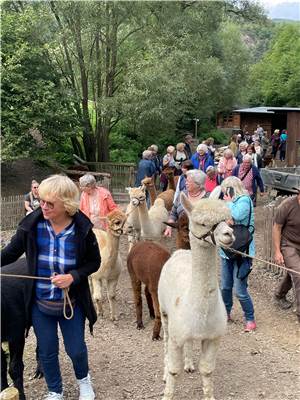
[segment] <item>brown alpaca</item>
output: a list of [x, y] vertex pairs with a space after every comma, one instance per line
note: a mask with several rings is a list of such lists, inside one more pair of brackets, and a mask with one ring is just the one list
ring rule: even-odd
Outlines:
[[168, 180], [168, 183], [167, 190], [171, 189], [175, 191], [176, 191], [177, 181], [178, 183], [179, 176], [174, 176], [174, 169], [169, 167], [167, 167], [163, 169], [163, 172], [166, 176]]
[[156, 198], [160, 198], [164, 200], [166, 209], [169, 211], [172, 209], [175, 191], [176, 190], [170, 189], [169, 189], [157, 195], [157, 193], [153, 179], [154, 178], [148, 177], [147, 177], [142, 180], [142, 185], [145, 186], [148, 191], [150, 195], [151, 206], [152, 205], [153, 205]]
[[176, 242], [176, 249], [184, 249], [188, 250], [190, 249], [189, 228], [189, 220], [187, 215], [185, 212], [181, 212], [178, 219], [176, 222], [167, 222], [166, 225], [170, 226], [173, 228], [177, 229]]
[[152, 340], [160, 340], [161, 319], [157, 294], [159, 277], [163, 266], [170, 256], [170, 252], [168, 250], [158, 243], [150, 241], [136, 242], [130, 252], [127, 258], [127, 267], [131, 279], [136, 309], [137, 325], [137, 329], [143, 329], [144, 327], [142, 317], [142, 307], [141, 284], [145, 283], [145, 294], [151, 318], [155, 318], [155, 321], [153, 329]]

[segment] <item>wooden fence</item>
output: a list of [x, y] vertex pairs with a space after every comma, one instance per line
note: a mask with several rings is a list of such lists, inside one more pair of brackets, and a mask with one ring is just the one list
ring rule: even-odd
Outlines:
[[[264, 211], [265, 209], [264, 216], [265, 220], [264, 221], [264, 233], [263, 242], [265, 246], [264, 259], [270, 262], [274, 262], [274, 249], [272, 237], [272, 229], [274, 221], [276, 211], [278, 207], [286, 197], [282, 197], [280, 196], [270, 203], [264, 206]], [[282, 275], [284, 274], [284, 270], [280, 268], [273, 266], [268, 266], [266, 263], [266, 268], [275, 273]]]
[[111, 191], [116, 192], [125, 192], [125, 188], [134, 186], [135, 177], [136, 171], [136, 165], [132, 163], [122, 163], [100, 162], [86, 162], [85, 165], [87, 165], [92, 171], [99, 172], [109, 173], [111, 176], [111, 181], [110, 183]]
[[15, 229], [20, 221], [25, 215], [24, 200], [24, 195], [17, 195], [5, 197], [1, 199], [1, 230], [6, 230]]

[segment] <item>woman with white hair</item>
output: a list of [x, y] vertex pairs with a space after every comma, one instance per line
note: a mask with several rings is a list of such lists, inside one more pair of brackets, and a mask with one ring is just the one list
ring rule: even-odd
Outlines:
[[238, 164], [241, 164], [243, 160], [243, 157], [247, 152], [248, 143], [246, 141], [242, 141], [239, 145], [239, 150], [236, 155], [236, 159]]
[[80, 210], [90, 219], [96, 229], [107, 229], [107, 223], [105, 219], [109, 212], [117, 208], [117, 206], [114, 201], [110, 192], [105, 188], [96, 186], [96, 180], [94, 176], [90, 174], [86, 174], [80, 178], [79, 181], [80, 188], [82, 192], [80, 200]]
[[[205, 185], [206, 175], [205, 173], [199, 170], [192, 169], [186, 172], [186, 188], [182, 190], [187, 196], [192, 203], [193, 203], [201, 199], [206, 197]], [[182, 205], [180, 201], [180, 196], [178, 196], [174, 203], [169, 216], [168, 222], [174, 223], [178, 220], [179, 216], [184, 210]], [[171, 236], [172, 232], [172, 228], [168, 226], [165, 231], [164, 236]]]
[[175, 175], [176, 163], [174, 159], [175, 147], [171, 145], [167, 147], [167, 151], [163, 158], [162, 163], [163, 166], [162, 171], [160, 178], [160, 186], [163, 192], [164, 191], [167, 189], [168, 184], [168, 180], [166, 175], [164, 174], [163, 169], [166, 168], [171, 168], [175, 171], [174, 172]]
[[259, 187], [261, 197], [264, 193], [264, 185], [258, 168], [252, 164], [252, 156], [249, 154], [244, 155], [242, 163], [237, 165], [233, 170], [232, 175], [237, 177], [241, 180], [244, 187], [248, 192], [253, 202], [255, 208], [256, 205], [257, 187]]
[[[251, 271], [252, 265], [252, 259], [245, 257], [232, 255], [231, 257], [221, 249], [220, 253], [222, 265], [221, 276], [221, 290], [224, 303], [227, 311], [228, 321], [232, 321], [231, 313], [233, 305], [233, 287], [244, 313], [245, 324], [244, 328], [245, 332], [249, 332], [255, 330], [256, 326], [253, 303], [250, 295], [248, 291], [248, 276]], [[247, 192], [244, 188], [239, 178], [232, 176], [227, 178], [222, 182], [221, 187], [223, 194], [223, 198], [227, 203], [231, 211], [232, 221], [229, 221], [232, 225], [237, 224], [246, 226], [251, 234], [253, 235], [254, 231], [254, 215], [253, 204]], [[247, 253], [251, 256], [255, 256], [255, 245], [253, 236], [249, 245]]]
[[218, 172], [224, 179], [232, 175], [232, 173], [233, 169], [237, 166], [237, 161], [232, 150], [228, 148], [224, 151], [223, 155], [220, 159], [218, 165]]
[[208, 152], [208, 148], [206, 144], [200, 143], [197, 147], [197, 151], [193, 155], [191, 159], [193, 163], [195, 169], [198, 169], [204, 172], [205, 172], [208, 166], [214, 166], [214, 162], [212, 158], [210, 157]]
[[[28, 275], [50, 279], [33, 281], [24, 299], [28, 326], [32, 323], [37, 340], [39, 355], [49, 392], [44, 400], [63, 400], [63, 394], [62, 381], [59, 364], [59, 339], [57, 331], [59, 325], [63, 338], [65, 349], [72, 362], [80, 392], [80, 399], [94, 400], [95, 396], [92, 386], [89, 373], [87, 348], [84, 337], [85, 333], [85, 320], [88, 319], [91, 333], [97, 318], [91, 297], [88, 280], [89, 275], [97, 271], [100, 265], [101, 260], [97, 241], [93, 232], [91, 222], [79, 209], [79, 192], [75, 183], [66, 176], [54, 175], [42, 181], [39, 187], [40, 201], [40, 207], [35, 210], [22, 220], [10, 243], [2, 250], [1, 259], [2, 266], [12, 263], [25, 253], [28, 266]], [[73, 318], [65, 319], [65, 311], [70, 316], [70, 307], [64, 308], [64, 293], [63, 289], [67, 289], [73, 308]]]

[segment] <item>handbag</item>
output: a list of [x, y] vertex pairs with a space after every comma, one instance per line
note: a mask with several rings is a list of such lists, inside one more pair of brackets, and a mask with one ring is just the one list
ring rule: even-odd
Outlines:
[[[252, 213], [251, 201], [249, 197], [250, 206], [250, 210], [247, 225], [239, 224], [235, 224], [232, 226], [234, 237], [235, 235], [235, 240], [231, 246], [231, 248], [238, 251], [243, 252], [248, 254], [250, 244], [253, 239], [254, 230], [254, 226], [250, 224], [251, 217]], [[237, 260], [241, 261], [242, 256], [235, 253], [230, 250], [231, 249], [222, 248], [227, 257], [232, 260]], [[251, 228], [252, 232], [248, 229]]]

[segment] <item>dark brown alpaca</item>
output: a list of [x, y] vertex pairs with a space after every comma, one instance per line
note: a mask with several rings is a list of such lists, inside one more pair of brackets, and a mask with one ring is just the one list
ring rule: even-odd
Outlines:
[[127, 258], [127, 267], [131, 279], [136, 309], [137, 323], [137, 329], [143, 329], [144, 327], [142, 317], [142, 305], [141, 286], [143, 282], [145, 285], [145, 294], [151, 318], [155, 318], [152, 337], [152, 340], [159, 340], [160, 338], [161, 320], [157, 293], [160, 274], [163, 266], [170, 256], [170, 252], [168, 250], [158, 243], [150, 241], [144, 241], [134, 244]]
[[176, 249], [190, 249], [189, 230], [189, 221], [188, 217], [185, 212], [181, 212], [178, 219], [176, 222], [169, 222], [165, 224], [173, 228], [177, 229], [176, 242]]
[[166, 209], [169, 211], [172, 209], [173, 201], [175, 192], [173, 189], [169, 189], [165, 191], [160, 193], [157, 196], [157, 192], [154, 183], [153, 178], [149, 177], [145, 177], [142, 181], [142, 183], [146, 188], [148, 191], [150, 195], [151, 205], [153, 205], [156, 198], [160, 198], [164, 200]]

